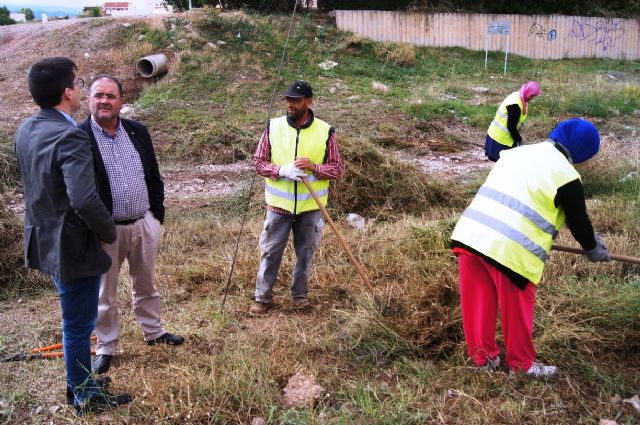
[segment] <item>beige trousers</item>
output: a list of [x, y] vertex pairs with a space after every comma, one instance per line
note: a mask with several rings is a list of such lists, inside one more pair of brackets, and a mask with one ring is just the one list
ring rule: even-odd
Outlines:
[[149, 210], [143, 218], [129, 225], [117, 225], [117, 240], [111, 244], [104, 244], [103, 247], [112, 259], [112, 264], [109, 270], [102, 275], [99, 298], [98, 315], [95, 331], [98, 341], [96, 353], [111, 355], [115, 352], [119, 341], [120, 319], [120, 314], [117, 303], [117, 291], [120, 269], [124, 260], [128, 261], [130, 278], [132, 287], [132, 305], [137, 321], [141, 327], [145, 341], [156, 339], [166, 332], [160, 324], [160, 295], [154, 283], [155, 273], [155, 259], [159, 245], [161, 224]]

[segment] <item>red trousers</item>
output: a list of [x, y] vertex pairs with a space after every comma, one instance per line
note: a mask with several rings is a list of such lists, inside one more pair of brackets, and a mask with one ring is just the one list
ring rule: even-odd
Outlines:
[[459, 257], [460, 294], [463, 325], [468, 354], [477, 366], [485, 365], [489, 358], [494, 358], [501, 352], [495, 340], [498, 306], [500, 310], [503, 336], [506, 354], [505, 360], [511, 371], [528, 370], [535, 358], [536, 352], [533, 343], [533, 318], [535, 302], [535, 285], [530, 282], [524, 291], [518, 288], [509, 277], [487, 262], [482, 257], [457, 247], [454, 251]]

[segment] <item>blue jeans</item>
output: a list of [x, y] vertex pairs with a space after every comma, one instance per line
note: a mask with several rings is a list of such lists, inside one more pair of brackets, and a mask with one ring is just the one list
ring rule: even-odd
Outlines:
[[80, 404], [92, 395], [100, 392], [91, 374], [90, 338], [96, 323], [98, 307], [98, 297], [100, 285], [100, 275], [96, 276], [75, 279], [63, 282], [54, 277], [53, 279], [60, 298], [62, 313], [63, 347], [64, 359], [67, 376], [67, 386], [73, 391], [75, 398], [75, 404]]
[[297, 259], [293, 273], [290, 291], [293, 299], [307, 297], [308, 289], [308, 282], [313, 256], [320, 243], [324, 224], [320, 210], [316, 210], [294, 215], [279, 214], [268, 210], [259, 242], [261, 253], [260, 267], [257, 276], [255, 295], [255, 301], [266, 303], [272, 302], [273, 292], [282, 258], [290, 233], [293, 233], [293, 242]]

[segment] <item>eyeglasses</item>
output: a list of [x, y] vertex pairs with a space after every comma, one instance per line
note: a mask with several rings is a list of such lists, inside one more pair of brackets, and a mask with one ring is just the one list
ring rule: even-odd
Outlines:
[[105, 99], [110, 100], [115, 100], [119, 97], [114, 94], [108, 93], [95, 93], [91, 95], [91, 97], [97, 100]]
[[67, 87], [71, 88], [75, 85], [77, 85], [82, 88], [85, 84], [84, 80], [82, 78], [78, 77], [76, 81], [74, 82], [69, 86]]

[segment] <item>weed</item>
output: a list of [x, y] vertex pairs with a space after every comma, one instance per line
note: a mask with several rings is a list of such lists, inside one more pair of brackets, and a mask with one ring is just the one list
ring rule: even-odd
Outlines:
[[406, 43], [381, 43], [376, 45], [374, 49], [374, 53], [376, 57], [382, 60], [387, 61], [395, 65], [406, 66], [413, 66], [416, 62], [416, 49], [414, 45]]

